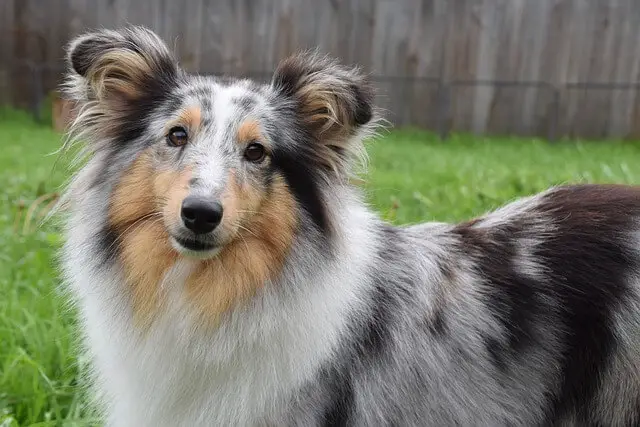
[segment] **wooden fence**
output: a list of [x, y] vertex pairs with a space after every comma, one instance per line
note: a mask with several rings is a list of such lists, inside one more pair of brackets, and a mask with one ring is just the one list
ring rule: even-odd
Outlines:
[[[296, 50], [317, 47], [378, 76], [379, 103], [388, 110], [388, 117], [394, 124], [483, 133], [549, 136], [550, 128], [555, 134], [593, 138], [610, 137], [640, 138], [640, 86], [635, 86], [640, 72], [640, 0], [195, 0], [0, 0], [0, 100], [26, 106], [32, 99], [33, 90], [49, 90], [58, 83], [64, 44], [74, 35], [88, 28], [141, 24], [152, 28], [174, 46], [184, 67], [192, 71], [247, 75], [272, 70], [280, 59]], [[37, 83], [29, 63], [43, 66], [43, 79]]]

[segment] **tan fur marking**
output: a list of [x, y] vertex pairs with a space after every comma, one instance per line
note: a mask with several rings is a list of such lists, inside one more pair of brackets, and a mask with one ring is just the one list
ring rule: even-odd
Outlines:
[[177, 254], [168, 241], [168, 235], [161, 221], [154, 221], [144, 221], [137, 227], [124, 234], [122, 241], [122, 260], [125, 271], [127, 282], [130, 288], [134, 310], [134, 318], [137, 325], [143, 328], [149, 326], [158, 312], [162, 307], [164, 301], [160, 285], [164, 276], [177, 259]]
[[305, 121], [316, 130], [319, 136], [326, 139], [345, 138], [351, 131], [350, 120], [350, 114], [343, 102], [340, 101], [340, 89], [336, 88], [327, 87], [324, 81], [316, 81], [312, 78], [306, 77], [300, 84], [297, 95], [301, 100], [301, 105]]
[[200, 127], [201, 121], [201, 108], [198, 106], [191, 106], [184, 110], [180, 115], [180, 122], [188, 126], [191, 131], [194, 132]]
[[171, 121], [165, 125], [164, 132], [166, 135], [170, 130], [170, 129], [176, 126], [183, 126], [187, 127], [189, 134], [189, 138], [192, 139], [194, 135], [198, 133], [201, 123], [202, 119], [202, 114], [200, 106], [191, 106], [181, 111], [176, 119]]
[[292, 242], [297, 221], [294, 199], [281, 177], [276, 179], [268, 199], [261, 200], [263, 194], [246, 186], [239, 186], [232, 172], [229, 178], [228, 192], [225, 202], [225, 215], [230, 222], [240, 222], [242, 227], [238, 228], [236, 237], [221, 252], [218, 256], [201, 264], [188, 280], [187, 289], [191, 300], [198, 308], [203, 321], [208, 324], [215, 324], [223, 313], [245, 301], [252, 296], [270, 279], [279, 273]]
[[120, 254], [124, 269], [126, 280], [130, 288], [136, 323], [144, 327], [149, 324], [163, 303], [159, 285], [164, 275], [177, 259], [177, 254], [170, 244], [164, 221], [179, 217], [179, 207], [187, 191], [186, 186], [190, 176], [189, 170], [178, 172], [171, 171], [159, 172], [154, 169], [149, 152], [144, 152], [132, 165], [119, 182], [110, 201], [110, 223], [117, 230], [122, 250]]
[[237, 142], [243, 144], [248, 143], [252, 141], [262, 141], [262, 136], [259, 123], [257, 120], [252, 119], [248, 119], [241, 123], [237, 131]]
[[121, 49], [115, 49], [106, 52], [100, 56], [88, 71], [87, 75], [87, 79], [91, 84], [91, 86], [97, 99], [107, 99], [110, 94], [119, 94], [131, 99], [139, 96], [139, 89], [140, 83], [145, 77], [150, 75], [152, 71], [148, 63], [148, 59], [139, 54], [132, 51]]
[[109, 214], [111, 224], [117, 227], [133, 223], [141, 217], [154, 211], [154, 201], [152, 189], [150, 183], [153, 171], [149, 154], [144, 151], [139, 157], [129, 168], [123, 175], [114, 191], [110, 203], [110, 210]]
[[[264, 191], [247, 183], [239, 183], [235, 171], [231, 169], [226, 190], [222, 197], [224, 212], [222, 226], [229, 234], [229, 242], [215, 258], [203, 261], [194, 261], [195, 267], [185, 283], [187, 295], [204, 324], [214, 324], [226, 312], [250, 298], [270, 279], [280, 272], [292, 242], [297, 222], [294, 199], [282, 177], [276, 177], [268, 197]], [[136, 323], [141, 327], [149, 326], [165, 302], [161, 286], [162, 279], [180, 256], [171, 246], [167, 227], [175, 226], [172, 221], [179, 221], [181, 203], [188, 194], [191, 171], [156, 171], [149, 153], [142, 153], [119, 182], [111, 199], [110, 210], [110, 222], [117, 230], [121, 244], [121, 259], [131, 295]]]
[[180, 212], [183, 200], [188, 196], [189, 190], [189, 183], [192, 173], [190, 167], [180, 173], [170, 172], [166, 172], [157, 174], [154, 180], [154, 192], [161, 200], [161, 207], [166, 225], [175, 222], [180, 221]]
[[340, 88], [327, 87], [325, 82], [314, 80], [307, 76], [300, 84], [297, 95], [301, 102], [300, 104], [303, 118], [321, 143], [322, 152], [319, 157], [326, 165], [337, 173], [341, 159], [334, 148], [338, 147], [343, 151], [350, 151], [352, 142], [349, 138], [353, 131], [350, 114], [344, 102], [339, 98], [347, 95], [340, 93]]

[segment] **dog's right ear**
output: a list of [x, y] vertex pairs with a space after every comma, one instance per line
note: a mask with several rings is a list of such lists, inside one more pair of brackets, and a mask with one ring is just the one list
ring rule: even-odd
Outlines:
[[179, 72], [177, 62], [163, 41], [153, 31], [140, 27], [130, 27], [117, 31], [103, 30], [85, 34], [75, 38], [69, 45], [67, 58], [69, 67], [67, 91], [78, 101], [118, 102], [120, 104], [150, 95], [154, 91], [165, 89], [176, 82]]

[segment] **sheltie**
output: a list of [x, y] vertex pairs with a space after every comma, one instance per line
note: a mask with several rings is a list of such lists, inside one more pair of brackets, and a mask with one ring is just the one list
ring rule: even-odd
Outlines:
[[637, 426], [640, 421], [640, 188], [620, 185], [566, 185], [513, 202], [484, 216], [461, 224], [434, 223], [397, 227], [378, 219], [352, 180], [363, 154], [363, 140], [376, 131], [380, 116], [368, 78], [359, 70], [316, 53], [300, 53], [281, 62], [269, 83], [195, 75], [183, 71], [164, 42], [147, 28], [130, 27], [116, 31], [102, 30], [79, 36], [69, 45], [66, 93], [77, 109], [69, 138], [84, 143], [86, 159], [66, 190], [65, 244], [61, 255], [65, 281], [78, 307], [96, 393], [108, 426], [578, 426]]

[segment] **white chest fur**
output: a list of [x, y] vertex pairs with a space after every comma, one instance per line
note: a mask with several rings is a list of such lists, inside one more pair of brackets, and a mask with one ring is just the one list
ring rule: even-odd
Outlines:
[[[315, 269], [313, 255], [306, 258], [303, 250], [287, 263], [281, 283], [268, 283], [263, 292], [227, 317], [215, 331], [198, 329], [190, 317], [190, 310], [182, 299], [181, 287], [194, 261], [182, 260], [169, 271], [162, 284], [169, 297], [168, 307], [150, 330], [143, 333], [133, 325], [130, 304], [119, 273], [113, 269], [99, 268], [95, 263], [95, 256], [86, 250], [85, 234], [81, 222], [69, 236], [65, 251], [65, 267], [67, 280], [80, 307], [88, 350], [94, 362], [97, 389], [103, 396], [110, 424], [114, 426], [167, 426], [254, 425], [264, 418], [278, 419], [284, 404], [301, 385], [310, 380], [337, 345], [349, 312], [357, 308], [360, 294], [365, 286], [363, 271], [371, 260], [371, 245], [341, 245], [345, 253], [329, 264]], [[363, 224], [364, 218], [354, 213], [349, 235], [343, 241], [360, 242], [372, 240]]]

